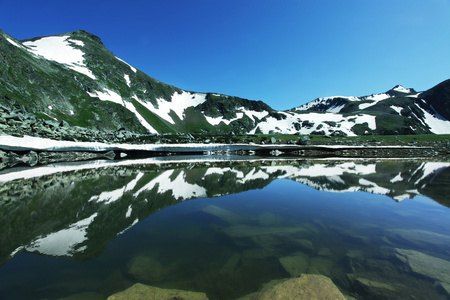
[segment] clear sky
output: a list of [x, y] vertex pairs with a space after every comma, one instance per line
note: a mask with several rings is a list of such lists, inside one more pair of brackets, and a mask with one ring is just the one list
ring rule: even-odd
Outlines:
[[386, 91], [398, 84], [418, 90], [425, 90], [450, 77], [450, 0], [444, 0], [146, 0], [117, 1], [113, 0], [0, 0], [0, 29], [20, 40], [34, 37], [58, 34], [83, 29], [100, 37], [107, 48], [116, 55], [147, 74], [161, 81], [189, 91], [222, 93], [254, 100], [263, 100], [275, 109], [288, 109], [310, 101], [318, 97], [339, 95], [348, 96], [361, 96]]

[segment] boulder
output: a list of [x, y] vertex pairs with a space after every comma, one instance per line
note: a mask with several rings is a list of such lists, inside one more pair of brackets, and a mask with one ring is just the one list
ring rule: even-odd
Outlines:
[[304, 136], [300, 138], [299, 139], [297, 143], [299, 145], [309, 145], [311, 144], [311, 140], [309, 136]]
[[328, 277], [320, 275], [302, 274], [300, 277], [287, 280], [270, 288], [259, 295], [258, 299], [263, 300], [296, 300], [300, 299], [335, 300], [346, 300], [344, 296]]
[[196, 292], [179, 290], [173, 289], [163, 289], [156, 287], [145, 285], [140, 283], [136, 283], [131, 287], [121, 292], [112, 295], [107, 298], [107, 300], [175, 300], [173, 299], [181, 300], [208, 300], [208, 299], [205, 293]]

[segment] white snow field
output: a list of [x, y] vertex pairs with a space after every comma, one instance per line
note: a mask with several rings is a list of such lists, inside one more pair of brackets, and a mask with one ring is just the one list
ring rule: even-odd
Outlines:
[[81, 47], [85, 46], [83, 42], [72, 38], [69, 36], [54, 36], [50, 37], [46, 37], [33, 41], [29, 41], [22, 43], [29, 48], [30, 52], [44, 57], [49, 60], [52, 60], [65, 65], [69, 68], [75, 71], [83, 74], [95, 80], [96, 78], [90, 69], [88, 69], [84, 61], [84, 52], [79, 49], [73, 47], [74, 44]]

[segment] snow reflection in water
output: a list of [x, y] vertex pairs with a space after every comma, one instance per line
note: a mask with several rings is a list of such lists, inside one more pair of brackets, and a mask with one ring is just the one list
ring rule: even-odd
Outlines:
[[1, 238], [0, 299], [54, 299], [88, 292], [103, 299], [138, 282], [155, 286], [205, 292], [210, 299], [235, 299], [257, 291], [272, 280], [298, 276], [303, 273], [322, 274], [330, 278], [346, 294], [361, 299], [405, 299], [413, 295], [422, 299], [445, 299], [450, 282], [450, 275], [445, 266], [450, 263], [450, 217], [448, 195], [449, 163], [401, 161], [364, 162], [360, 161], [242, 161], [157, 163], [153, 162], [134, 164], [106, 162], [102, 164], [66, 164], [1, 174]]

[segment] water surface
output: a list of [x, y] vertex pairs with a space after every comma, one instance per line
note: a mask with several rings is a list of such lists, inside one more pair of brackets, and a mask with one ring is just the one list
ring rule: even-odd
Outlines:
[[[104, 299], [139, 282], [153, 286], [205, 292], [210, 299], [236, 299], [258, 291], [269, 281], [294, 277], [304, 273], [326, 275], [345, 294], [360, 299], [447, 299], [450, 285], [450, 271], [442, 271], [440, 266], [450, 265], [450, 229], [449, 193], [450, 163], [405, 161], [255, 161], [244, 161], [134, 164], [128, 165], [75, 164], [55, 165], [39, 169], [16, 170], [16, 175], [5, 172], [1, 173], [0, 264], [0, 299], [63, 299], [70, 296], [88, 299]], [[418, 261], [427, 266], [418, 268], [411, 264]]]

